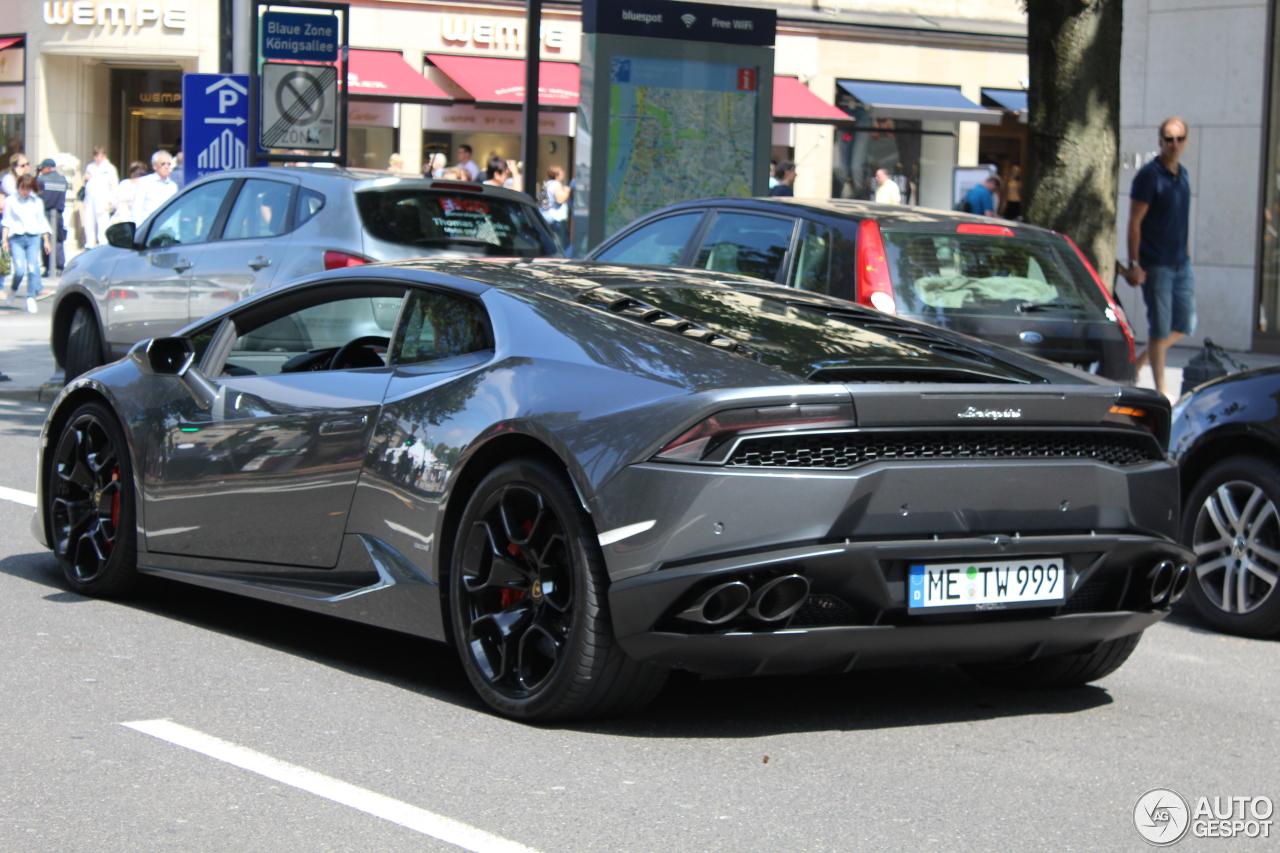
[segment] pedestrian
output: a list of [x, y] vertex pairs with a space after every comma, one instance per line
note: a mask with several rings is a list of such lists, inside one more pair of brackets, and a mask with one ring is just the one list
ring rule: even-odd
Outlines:
[[446, 169], [448, 168], [446, 155], [441, 152], [436, 152], [428, 155], [427, 164], [424, 170], [424, 177], [431, 178], [443, 178]]
[[0, 211], [3, 207], [4, 200], [11, 196], [16, 195], [18, 178], [30, 172], [30, 166], [29, 161], [25, 154], [16, 153], [10, 156], [9, 168], [0, 179]]
[[108, 160], [105, 148], [99, 146], [94, 148], [92, 161], [85, 167], [84, 173], [81, 215], [82, 224], [85, 234], [85, 249], [91, 249], [105, 242], [105, 230], [110, 221], [112, 199], [115, 193], [118, 182], [118, 175], [115, 166]]
[[1001, 217], [1010, 220], [1020, 220], [1022, 215], [1022, 183], [1020, 167], [1015, 165], [1011, 167], [1009, 178], [1005, 185], [1005, 190], [1002, 200]]
[[50, 232], [43, 202], [36, 192], [37, 183], [34, 177], [24, 174], [17, 182], [17, 193], [8, 198], [3, 214], [0, 218], [0, 248], [11, 253], [13, 277], [8, 299], [14, 299], [24, 277], [27, 278], [27, 291], [26, 308], [29, 313], [37, 313], [36, 299], [42, 288], [40, 269], [40, 247], [42, 242], [46, 252], [51, 251]]
[[982, 182], [971, 188], [965, 198], [970, 213], [993, 217], [997, 216], [996, 194], [1000, 188], [1000, 179], [998, 175], [992, 174]]
[[1142, 288], [1147, 309], [1149, 334], [1148, 345], [1136, 358], [1135, 367], [1139, 372], [1148, 363], [1152, 368], [1156, 390], [1167, 394], [1164, 379], [1167, 350], [1173, 343], [1194, 331], [1196, 320], [1193, 275], [1190, 262], [1189, 233], [1190, 184], [1188, 169], [1179, 163], [1189, 137], [1186, 122], [1178, 117], [1169, 117], [1159, 127], [1160, 155], [1139, 169], [1132, 182], [1128, 237], [1129, 262], [1124, 277], [1133, 286]]
[[779, 162], [775, 170], [775, 176], [778, 182], [769, 192], [770, 197], [794, 197], [793, 185], [796, 178], [795, 164], [787, 159]]
[[392, 153], [388, 159], [388, 171], [397, 174], [404, 173], [404, 159], [402, 155], [398, 153]]
[[140, 161], [135, 161], [129, 165], [128, 178], [119, 182], [115, 198], [115, 208], [110, 224], [115, 224], [119, 222], [138, 222], [134, 209], [136, 201], [138, 184], [141, 178], [148, 174], [147, 166]]
[[768, 186], [771, 191], [778, 184], [778, 180], [775, 174], [778, 165], [776, 160], [771, 160], [770, 162], [768, 178]]
[[177, 183], [170, 178], [174, 162], [170, 153], [162, 149], [155, 152], [151, 159], [152, 173], [141, 178], [137, 184], [133, 215], [135, 221], [140, 224], [152, 213], [160, 207], [178, 191]]
[[44, 268], [48, 277], [60, 275], [65, 266], [65, 252], [64, 248], [65, 234], [62, 224], [66, 195], [69, 189], [69, 183], [65, 177], [57, 171], [55, 161], [51, 158], [46, 158], [39, 164], [38, 191], [44, 206], [53, 244], [53, 251], [44, 253]]
[[460, 144], [457, 149], [458, 153], [458, 163], [454, 166], [465, 170], [473, 181], [478, 181], [480, 172], [479, 166], [472, 159], [472, 149], [470, 145], [464, 144]]
[[523, 165], [521, 161], [513, 160], [507, 160], [508, 172], [508, 176], [504, 184], [504, 186], [517, 192], [523, 192]]
[[901, 189], [890, 175], [887, 169], [881, 168], [876, 171], [875, 176], [878, 185], [875, 193], [874, 200], [879, 203], [890, 204], [902, 204]]
[[547, 171], [548, 180], [543, 183], [546, 197], [546, 207], [543, 211], [543, 215], [559, 238], [562, 246], [566, 248], [569, 246], [569, 224], [568, 220], [569, 208], [568, 203], [572, 190], [563, 181], [563, 169], [557, 165], [551, 165]]
[[494, 186], [504, 187], [511, 174], [507, 161], [503, 158], [497, 155], [490, 155], [486, 170], [486, 179], [483, 183]]

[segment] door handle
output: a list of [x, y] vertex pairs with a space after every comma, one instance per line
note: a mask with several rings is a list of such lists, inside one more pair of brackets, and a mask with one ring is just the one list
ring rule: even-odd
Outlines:
[[194, 264], [187, 259], [181, 259], [175, 264], [173, 268], [176, 272], [180, 273], [184, 272], [192, 267]]
[[272, 262], [271, 260], [260, 255], [258, 256], [248, 263], [249, 267], [256, 271], [270, 266]]
[[319, 429], [320, 435], [334, 435], [361, 431], [367, 422], [367, 415], [337, 418], [322, 422]]

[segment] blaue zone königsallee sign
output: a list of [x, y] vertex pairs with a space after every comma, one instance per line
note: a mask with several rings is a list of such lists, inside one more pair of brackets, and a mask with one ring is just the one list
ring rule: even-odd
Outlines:
[[333, 62], [337, 60], [339, 43], [339, 24], [336, 16], [328, 14], [307, 14], [269, 11], [262, 15], [262, 57], [266, 59], [314, 62]]

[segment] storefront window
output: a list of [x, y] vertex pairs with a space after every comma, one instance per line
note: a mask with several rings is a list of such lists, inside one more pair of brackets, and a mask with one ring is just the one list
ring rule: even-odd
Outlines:
[[877, 187], [876, 172], [883, 168], [898, 186], [902, 204], [948, 208], [952, 170], [955, 164], [955, 123], [873, 117], [864, 107], [841, 103], [856, 122], [854, 129], [838, 131], [833, 149], [832, 197], [873, 201]]

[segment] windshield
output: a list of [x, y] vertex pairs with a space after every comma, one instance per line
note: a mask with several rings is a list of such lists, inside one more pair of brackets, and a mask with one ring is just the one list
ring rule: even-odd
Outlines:
[[882, 233], [899, 309], [911, 315], [948, 314], [982, 315], [1055, 314], [1098, 319], [1105, 317], [1105, 298], [1066, 242], [1010, 236], [906, 231]]
[[356, 194], [357, 204], [363, 224], [371, 236], [382, 241], [419, 248], [427, 255], [435, 251], [466, 255], [500, 257], [542, 257], [559, 255], [550, 232], [535, 220], [541, 217], [535, 207], [513, 200], [475, 193], [450, 193], [421, 188], [401, 188], [390, 187], [363, 191]]

